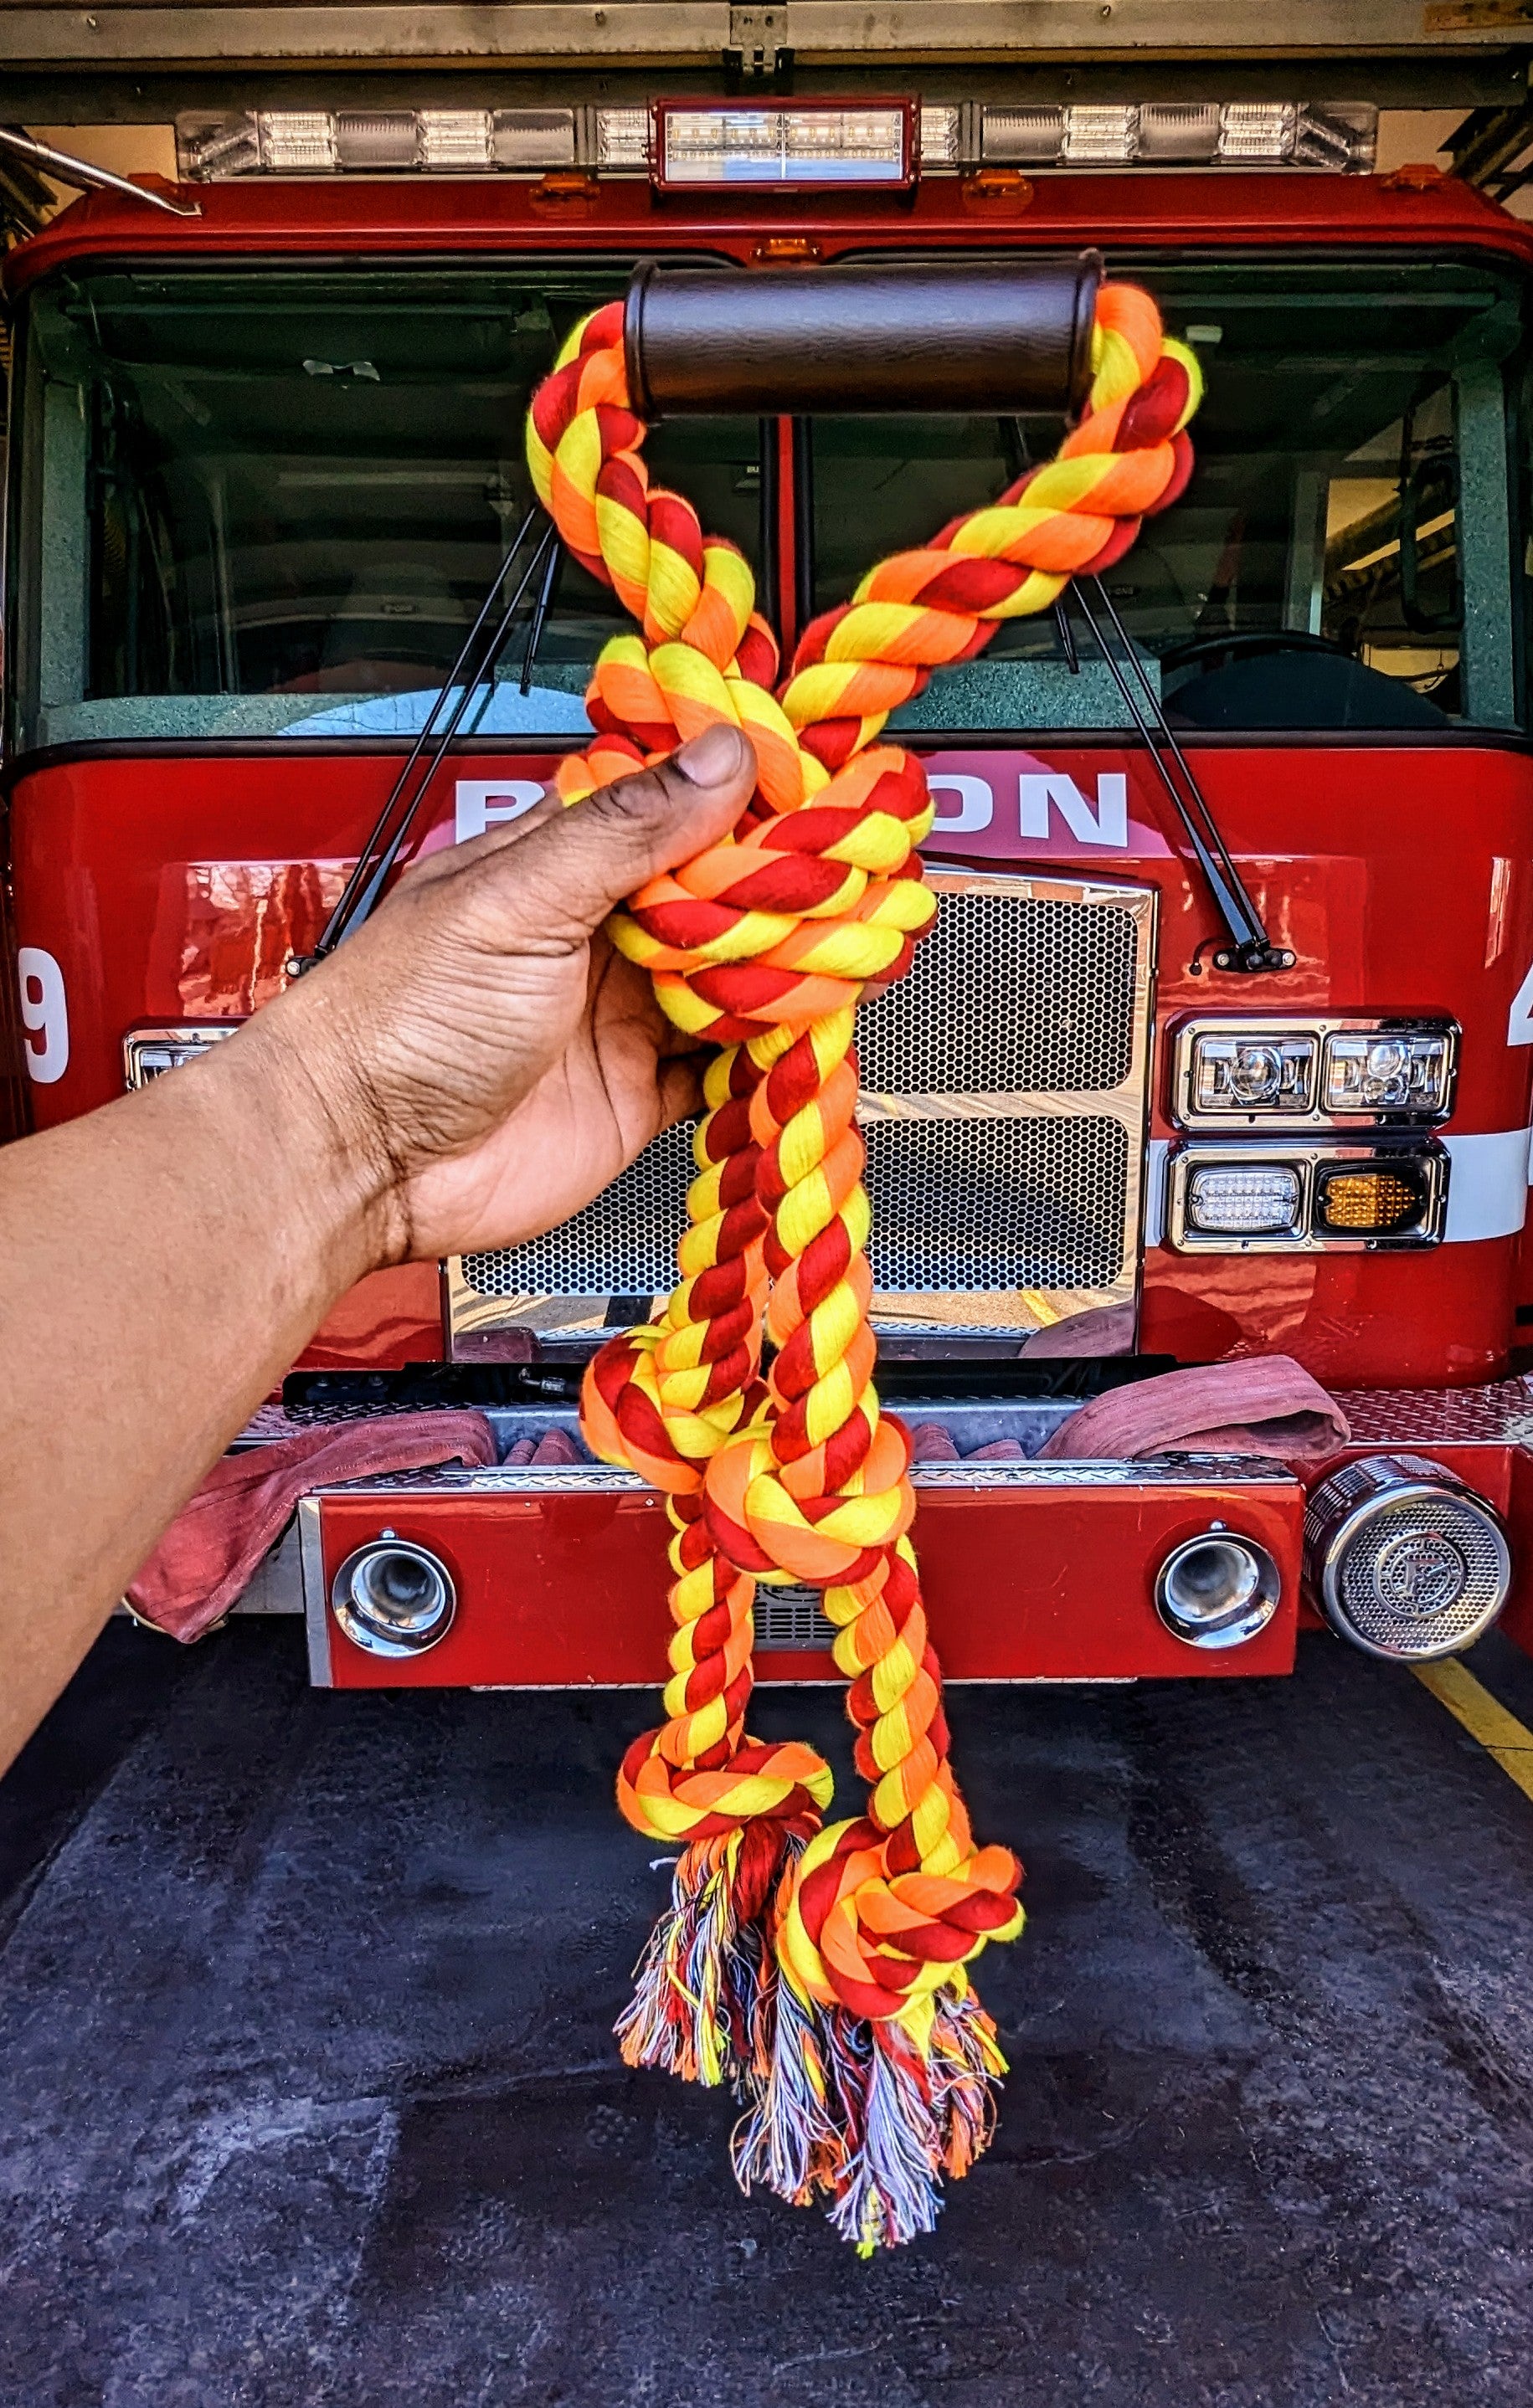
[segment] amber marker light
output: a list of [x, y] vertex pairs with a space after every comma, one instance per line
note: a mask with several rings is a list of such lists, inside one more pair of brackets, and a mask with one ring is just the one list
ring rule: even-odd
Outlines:
[[1355, 1235], [1397, 1235], [1413, 1226], [1422, 1216], [1427, 1199], [1422, 1184], [1410, 1171], [1378, 1168], [1329, 1172], [1318, 1182], [1316, 1220], [1321, 1228]]

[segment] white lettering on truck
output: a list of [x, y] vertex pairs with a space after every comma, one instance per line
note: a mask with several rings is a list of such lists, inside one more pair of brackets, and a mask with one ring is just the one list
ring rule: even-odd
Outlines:
[[1533, 967], [1529, 971], [1513, 997], [1509, 1017], [1507, 1042], [1510, 1048], [1533, 1044]]
[[[1068, 773], [1050, 771], [1022, 774], [1020, 782], [1020, 835], [1048, 841], [1054, 832], [1050, 815], [1056, 810], [1070, 835], [1080, 844], [1126, 851], [1129, 839], [1126, 775], [1108, 771], [1097, 776], [1094, 806]], [[539, 802], [544, 788], [534, 780], [457, 780], [456, 786], [456, 840], [461, 842], [484, 833], [487, 827], [519, 819]], [[991, 826], [995, 814], [995, 792], [989, 780], [974, 774], [943, 771], [931, 775], [930, 785], [940, 805], [933, 832], [945, 835], [976, 833]], [[1533, 1042], [1533, 1026], [1521, 1041]]]
[[514, 821], [532, 810], [545, 792], [542, 781], [500, 779], [488, 781], [460, 780], [456, 782], [456, 841], [463, 842], [484, 833], [489, 826]]
[[1094, 811], [1071, 776], [1057, 771], [1041, 774], [1023, 774], [1020, 779], [1020, 832], [1023, 838], [1049, 838], [1051, 809], [1056, 809], [1077, 842], [1118, 849], [1128, 848], [1127, 780], [1123, 773], [1100, 773]]
[[27, 1070], [37, 1084], [52, 1084], [64, 1076], [69, 1057], [68, 1022], [65, 982], [60, 964], [49, 951], [25, 945], [18, 950], [21, 1010], [25, 1035], [23, 1040]]
[[990, 826], [994, 813], [994, 793], [988, 781], [976, 776], [944, 773], [930, 776], [929, 788], [936, 798], [947, 793], [957, 796], [957, 810], [939, 810], [933, 822], [933, 833], [975, 832]]

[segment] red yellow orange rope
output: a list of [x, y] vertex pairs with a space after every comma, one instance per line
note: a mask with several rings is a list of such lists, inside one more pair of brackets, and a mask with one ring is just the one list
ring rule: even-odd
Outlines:
[[[802, 2202], [823, 2194], [836, 2224], [864, 2250], [932, 2228], [940, 2172], [962, 2173], [988, 2138], [1002, 2056], [965, 1969], [989, 1940], [1017, 1934], [1020, 1867], [1005, 1848], [976, 1846], [950, 1766], [939, 1667], [928, 1637], [911, 1527], [910, 1440], [877, 1400], [854, 1032], [858, 998], [902, 974], [934, 910], [917, 851], [933, 816], [919, 762], [879, 738], [887, 717], [942, 665], [974, 657], [1005, 620], [1048, 608], [1074, 573], [1106, 568], [1186, 485], [1199, 370], [1141, 291], [1106, 284], [1098, 296], [1089, 408], [1056, 457], [917, 550], [874, 567], [850, 602], [807, 628], [779, 692], [777, 650], [741, 553], [702, 530], [684, 497], [649, 485], [625, 379], [619, 304], [577, 327], [532, 403], [527, 445], [534, 484], [575, 557], [615, 590], [644, 631], [606, 645], [586, 695], [597, 740], [558, 775], [570, 803], [722, 719], [744, 729], [758, 759], [758, 791], [732, 837], [648, 884], [613, 922], [617, 946], [648, 971], [672, 1022], [722, 1048], [709, 1068], [677, 1286], [660, 1321], [613, 1339], [590, 1367], [583, 1407], [590, 1444], [665, 1489], [673, 1530], [667, 1722], [629, 1748], [617, 1783], [621, 1811], [644, 1833], [684, 1849], [620, 2035], [628, 2058], [739, 2087], [747, 2106], [735, 2143], [736, 2171]], [[813, 1748], [748, 1738], [753, 1596], [759, 1581], [813, 1584], [832, 1624], [869, 1799], [862, 1818], [823, 1825], [832, 1776]]]

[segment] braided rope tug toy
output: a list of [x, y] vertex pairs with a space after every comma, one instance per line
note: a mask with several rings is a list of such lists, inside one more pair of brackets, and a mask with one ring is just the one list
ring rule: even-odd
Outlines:
[[[852, 599], [805, 629], [784, 685], [747, 562], [676, 494], [649, 486], [625, 370], [622, 304], [604, 306], [575, 329], [533, 400], [526, 437], [534, 486], [573, 555], [615, 592], [644, 631], [606, 644], [586, 697], [597, 739], [557, 773], [570, 805], [722, 720], [744, 730], [758, 759], [758, 788], [732, 837], [647, 884], [611, 923], [615, 943], [649, 972], [669, 1019], [720, 1049], [708, 1067], [677, 1285], [659, 1322], [615, 1336], [588, 1368], [581, 1410], [591, 1448], [664, 1490], [672, 1531], [668, 1720], [629, 1747], [617, 1780], [620, 1811], [641, 1833], [683, 1851], [618, 2032], [625, 2059], [737, 2091], [734, 2170], [800, 2205], [823, 2198], [836, 2228], [864, 2254], [934, 2228], [941, 2174], [962, 2175], [989, 2142], [1004, 2057], [967, 1971], [987, 1942], [1019, 1934], [1020, 1866], [1006, 1848], [976, 1845], [950, 1765], [939, 1663], [929, 1640], [915, 1551], [908, 1433], [877, 1401], [854, 1029], [859, 997], [901, 977], [935, 910], [918, 854], [933, 817], [919, 761], [879, 738], [889, 712], [922, 690], [935, 666], [976, 657], [1005, 621], [1049, 608], [1073, 574], [1106, 569], [1187, 484], [1200, 370], [1139, 289], [1109, 282], [1097, 291], [1089, 407], [1054, 458], [932, 539], [871, 569]], [[863, 1816], [826, 1823], [833, 1776], [812, 1747], [747, 1737], [756, 1584], [808, 1583], [822, 1594], [869, 1794]]]

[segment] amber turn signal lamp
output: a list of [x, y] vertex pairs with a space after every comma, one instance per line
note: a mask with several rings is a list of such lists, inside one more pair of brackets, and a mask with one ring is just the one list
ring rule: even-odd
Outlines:
[[1398, 1235], [1421, 1218], [1426, 1200], [1421, 1182], [1410, 1172], [1389, 1168], [1329, 1172], [1318, 1183], [1316, 1220], [1320, 1227], [1338, 1233], [1361, 1235]]
[[1379, 179], [1379, 189], [1387, 192], [1410, 192], [1419, 193], [1433, 190], [1446, 180], [1445, 171], [1434, 162], [1406, 163]]
[[789, 265], [814, 264], [821, 258], [820, 244], [812, 238], [800, 236], [773, 236], [756, 243], [751, 253], [752, 264], [759, 265]]
[[1034, 195], [1034, 184], [1015, 167], [984, 167], [963, 178], [961, 187], [962, 199], [964, 209], [982, 214], [1020, 214], [1031, 205]]
[[589, 216], [597, 210], [599, 194], [596, 179], [580, 169], [546, 172], [530, 189], [530, 208], [538, 215], [563, 218]]

